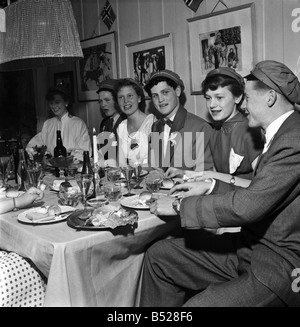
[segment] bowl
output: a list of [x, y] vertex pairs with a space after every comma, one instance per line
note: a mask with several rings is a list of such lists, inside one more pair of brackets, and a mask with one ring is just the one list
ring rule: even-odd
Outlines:
[[108, 204], [108, 200], [107, 199], [103, 197], [98, 197], [100, 198], [94, 198], [87, 201], [87, 203], [89, 206], [97, 208], [97, 207], [101, 207], [107, 204]]

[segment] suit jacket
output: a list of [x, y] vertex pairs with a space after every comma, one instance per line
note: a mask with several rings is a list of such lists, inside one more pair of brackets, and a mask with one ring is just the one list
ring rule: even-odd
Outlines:
[[234, 188], [228, 184], [217, 181], [212, 195], [197, 197], [184, 198], [181, 205], [181, 212], [182, 226], [189, 228], [213, 228], [242, 226], [241, 231], [238, 236], [237, 255], [240, 261], [249, 260], [252, 271], [258, 280], [274, 292], [286, 303], [291, 306], [300, 306], [300, 294], [292, 290], [293, 279], [292, 274], [293, 269], [300, 268], [300, 139], [300, 114], [295, 112], [286, 119], [277, 132], [267, 152], [263, 154], [257, 166], [251, 183], [248, 188]]
[[148, 162], [151, 167], [157, 167], [166, 169], [169, 167], [174, 167], [180, 169], [184, 169], [201, 171], [206, 170], [212, 170], [213, 166], [212, 154], [209, 145], [209, 141], [212, 129], [210, 125], [202, 118], [191, 113], [181, 106], [180, 106], [174, 118], [170, 133], [169, 140], [167, 146], [166, 156], [164, 155], [161, 144], [162, 143], [159, 139], [163, 133], [159, 134], [160, 131], [159, 120], [153, 123], [150, 139], [150, 149], [148, 157]]

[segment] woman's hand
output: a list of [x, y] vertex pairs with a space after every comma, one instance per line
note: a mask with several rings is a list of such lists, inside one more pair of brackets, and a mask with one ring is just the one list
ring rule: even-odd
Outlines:
[[179, 192], [181, 193], [181, 197], [184, 198], [190, 196], [197, 196], [204, 195], [210, 188], [212, 184], [211, 183], [213, 182], [209, 181], [202, 181], [200, 182], [188, 182], [174, 186], [170, 191], [170, 195], [176, 193], [174, 192]]

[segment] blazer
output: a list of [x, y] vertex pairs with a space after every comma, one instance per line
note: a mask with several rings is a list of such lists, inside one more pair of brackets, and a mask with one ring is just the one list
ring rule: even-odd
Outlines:
[[267, 152], [262, 155], [254, 172], [252, 181], [248, 188], [238, 188], [216, 180], [216, 185], [211, 195], [197, 197], [195, 196], [183, 199], [181, 203], [181, 216], [182, 226], [188, 228], [213, 228], [242, 226], [241, 231], [238, 235], [237, 248], [237, 255], [240, 261], [250, 260], [251, 269], [257, 279], [269, 288], [289, 306], [300, 306], [300, 293], [294, 292], [292, 288], [293, 280], [293, 270], [300, 267], [300, 134], [300, 115], [296, 111], [286, 119], [277, 132]]
[[167, 146], [166, 156], [164, 155], [159, 137], [162, 137], [160, 126], [160, 119], [153, 123], [150, 138], [150, 151], [148, 157], [149, 166], [153, 167], [166, 169], [169, 167], [174, 167], [179, 169], [198, 170], [196, 171], [213, 170], [213, 162], [209, 142], [212, 129], [210, 125], [204, 119], [189, 112], [180, 105], [180, 106], [174, 118], [170, 133], [169, 140]]

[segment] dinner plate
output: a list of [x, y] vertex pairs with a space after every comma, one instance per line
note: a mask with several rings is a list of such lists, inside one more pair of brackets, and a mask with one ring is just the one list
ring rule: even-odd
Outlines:
[[[83, 211], [84, 210], [79, 210], [81, 211], [77, 211], [68, 216], [67, 221], [68, 226], [69, 226], [76, 229], [85, 230], [93, 230], [91, 231], [100, 230], [112, 230], [113, 228], [105, 226], [101, 226], [86, 225], [85, 227], [85, 220], [78, 218]], [[131, 212], [129, 213], [135, 213], [137, 217], [138, 216], [137, 212], [133, 210], [127, 210]], [[120, 226], [115, 227], [117, 228], [120, 227], [125, 227], [128, 225], [124, 225]]]
[[132, 195], [134, 196], [124, 197], [124, 198], [120, 200], [120, 204], [125, 207], [135, 209], [149, 209], [149, 205], [144, 205], [139, 202], [139, 195]]
[[[18, 221], [28, 224], [39, 225], [46, 224], [50, 224], [55, 223], [66, 220], [68, 216], [69, 215], [63, 215], [64, 212], [67, 212], [73, 210], [74, 210], [75, 212], [76, 208], [69, 206], [59, 206], [61, 209], [61, 214], [54, 219], [55, 220], [43, 221], [39, 221], [41, 222], [36, 221], [34, 222], [26, 217], [26, 214], [37, 211], [37, 209], [39, 209], [42, 207], [37, 207], [26, 210], [22, 212], [18, 215]], [[50, 206], [46, 206], [47, 209]]]

